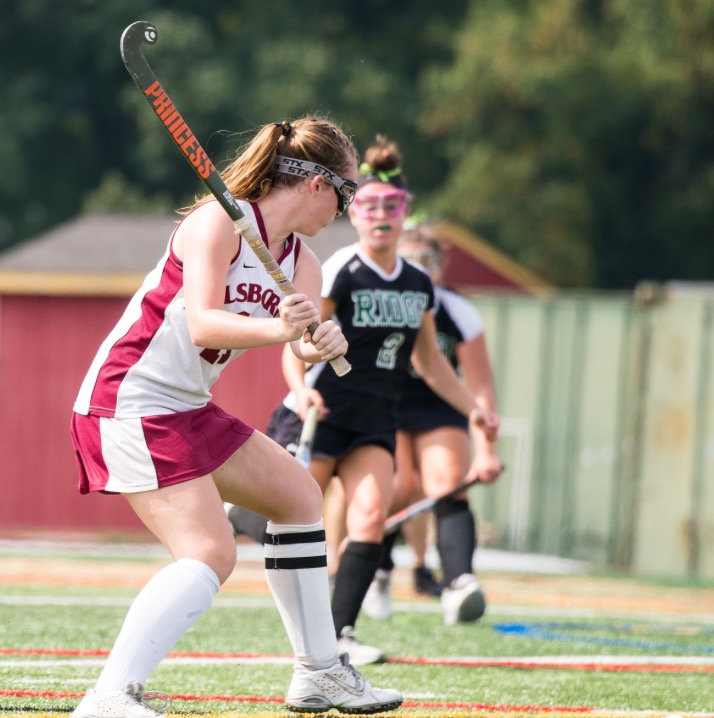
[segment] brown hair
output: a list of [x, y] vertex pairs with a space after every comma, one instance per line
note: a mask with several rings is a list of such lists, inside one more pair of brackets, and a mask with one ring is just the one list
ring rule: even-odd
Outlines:
[[375, 144], [367, 149], [364, 156], [364, 161], [360, 167], [360, 175], [357, 182], [360, 187], [369, 182], [382, 182], [392, 184], [401, 189], [406, 189], [406, 179], [401, 170], [402, 155], [395, 142], [391, 141], [384, 135], [377, 135]]
[[[243, 146], [231, 164], [220, 174], [233, 196], [239, 199], [256, 201], [268, 194], [272, 187], [286, 187], [295, 185], [303, 181], [299, 177], [275, 172], [276, 155], [309, 161], [324, 166], [342, 177], [357, 163], [357, 152], [351, 140], [335, 123], [322, 117], [311, 115], [294, 120], [268, 124], [259, 129], [253, 138]], [[198, 198], [188, 211], [211, 199], [213, 195], [209, 193]]]
[[403, 230], [398, 241], [398, 246], [400, 247], [406, 244], [410, 244], [424, 247], [429, 250], [435, 252], [441, 259], [443, 252], [442, 244], [439, 239], [428, 226], [420, 225]]

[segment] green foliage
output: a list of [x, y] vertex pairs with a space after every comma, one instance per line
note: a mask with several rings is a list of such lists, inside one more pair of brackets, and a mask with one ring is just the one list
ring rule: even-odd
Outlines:
[[548, 279], [562, 286], [632, 287], [642, 277], [704, 279], [710, 275], [714, 205], [711, 201], [714, 142], [705, 119], [710, 117], [714, 76], [714, 3], [709, 0], [594, 1], [568, 0], [530, 1], [474, 0], [466, 21], [456, 37], [454, 62], [429, 71], [423, 80], [423, 131], [446, 146], [450, 165], [444, 183], [430, 196], [433, 209], [468, 225]]
[[[95, 190], [91, 190], [84, 195], [82, 206], [82, 213], [127, 212], [138, 214], [146, 214], [163, 212], [170, 213], [174, 208], [174, 203], [167, 191], [150, 197], [145, 196], [141, 187], [130, 185], [122, 175], [114, 171], [109, 171], [102, 178], [99, 185]], [[184, 204], [188, 205], [191, 201], [187, 200]]]
[[[400, 2], [369, 0], [353, 6], [305, 0], [298, 5], [284, 3], [277, 12], [275, 4], [185, 1], [104, 3], [94, 0], [57, 3], [50, 0], [26, 0], [3, 12], [0, 37], [0, 149], [4, 171], [0, 175], [0, 218], [6, 220], [0, 243], [24, 239], [77, 214], [85, 207], [100, 208], [102, 197], [108, 198], [107, 208], [118, 209], [116, 193], [95, 189], [110, 177], [120, 177], [147, 197], [162, 197], [156, 208], [163, 209], [164, 192], [179, 206], [194, 187], [191, 176], [124, 69], [119, 52], [120, 33], [133, 20], [148, 19], [159, 28], [159, 42], [146, 50], [147, 59], [199, 139], [219, 165], [245, 138], [244, 134], [264, 123], [318, 111], [339, 120], [362, 148], [379, 132], [385, 132], [401, 143], [417, 161], [425, 143], [418, 141], [415, 122], [418, 106], [416, 84], [421, 67], [432, 57], [442, 57], [451, 29], [459, 23], [465, 1], [453, 0], [448, 12], [424, 0], [413, 2], [407, 14]], [[433, 179], [427, 167], [421, 174], [425, 190]], [[132, 212], [137, 202], [131, 194], [123, 208]]]
[[122, 66], [118, 45], [122, 29], [136, 19], [149, 19], [159, 28], [159, 43], [146, 50], [147, 58], [181, 112], [219, 167], [258, 125], [317, 111], [339, 121], [363, 151], [379, 131], [400, 143], [416, 207], [465, 224], [546, 278], [560, 285], [630, 288], [640, 279], [706, 279], [714, 262], [714, 202], [714, 138], [709, 128], [714, 100], [714, 0], [453, 0], [449, 2], [369, 0], [349, 5], [303, 0], [298, 4], [128, 0], [124, 2], [24, 0], [4, 8], [0, 34], [0, 246], [30, 237], [89, 208], [132, 211], [180, 206], [197, 191], [194, 180]]

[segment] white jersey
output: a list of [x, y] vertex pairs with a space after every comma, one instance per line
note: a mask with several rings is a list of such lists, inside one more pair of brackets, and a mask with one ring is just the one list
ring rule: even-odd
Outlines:
[[[452, 336], [458, 343], [470, 341], [484, 332], [484, 322], [479, 312], [470, 301], [463, 296], [442, 286], [435, 286], [435, 304], [434, 311], [438, 333]], [[445, 313], [444, 317], [439, 316], [441, 311]]]
[[[121, 418], [134, 418], [188, 411], [203, 407], [212, 399], [210, 389], [226, 365], [247, 350], [214, 350], [195, 346], [190, 337], [185, 315], [182, 263], [172, 251], [173, 234], [165, 254], [129, 303], [122, 317], [100, 347], [82, 384], [73, 410], [79, 414]], [[237, 254], [231, 263], [226, 278], [224, 310], [254, 318], [276, 316], [282, 292], [241, 236]], [[301, 245], [297, 237], [291, 235], [278, 262], [286, 276], [292, 281]], [[262, 218], [256, 205], [240, 201], [242, 209], [267, 242]]]

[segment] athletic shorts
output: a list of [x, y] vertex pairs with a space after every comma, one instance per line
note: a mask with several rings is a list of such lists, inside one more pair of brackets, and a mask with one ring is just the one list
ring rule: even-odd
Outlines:
[[211, 402], [204, 407], [189, 411], [137, 418], [121, 419], [73, 413], [71, 425], [71, 433], [79, 475], [79, 493], [84, 494], [95, 491], [106, 493], [133, 493], [153, 490], [207, 475], [223, 464], [253, 434], [253, 428], [228, 414]]
[[401, 431], [414, 432], [428, 431], [444, 427], [454, 427], [468, 431], [468, 418], [456, 410], [433, 393], [430, 398], [424, 400], [403, 396], [399, 404], [398, 417], [398, 426]]
[[299, 444], [303, 423], [297, 413], [294, 412], [281, 403], [274, 411], [270, 417], [266, 432], [268, 436], [294, 456], [296, 455]]
[[[382, 427], [373, 431], [365, 430], [357, 432], [331, 424], [329, 415], [318, 423], [313, 443], [312, 458], [339, 459], [357, 447], [365, 445], [377, 445], [383, 447], [393, 456], [396, 448], [396, 435], [394, 430], [387, 430]], [[298, 446], [302, 427], [302, 423], [298, 415], [281, 403], [271, 415], [266, 434], [289, 451], [294, 454]]]

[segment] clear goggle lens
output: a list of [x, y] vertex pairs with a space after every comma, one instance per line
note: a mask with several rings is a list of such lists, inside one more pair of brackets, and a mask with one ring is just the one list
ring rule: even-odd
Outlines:
[[428, 270], [437, 269], [441, 263], [440, 255], [436, 252], [428, 251], [426, 252], [400, 252], [400, 254], [403, 258], [419, 265]]
[[392, 192], [379, 195], [359, 195], [355, 197], [353, 205], [355, 209], [361, 216], [369, 218], [377, 215], [380, 210], [384, 212], [386, 216], [396, 216], [405, 212], [408, 204], [409, 197], [408, 193], [402, 190], [396, 190]]

